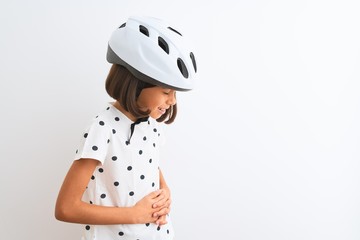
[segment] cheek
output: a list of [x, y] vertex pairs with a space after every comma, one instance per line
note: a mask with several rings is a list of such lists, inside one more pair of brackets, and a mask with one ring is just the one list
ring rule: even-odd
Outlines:
[[151, 103], [153, 104], [149, 104], [149, 106], [148, 106], [151, 111], [155, 111], [160, 107], [158, 106], [161, 106], [156, 103]]
[[154, 98], [156, 97], [149, 99], [148, 98], [148, 102], [147, 106], [152, 109], [158, 108], [158, 107], [162, 106], [165, 102], [163, 98], [158, 98], [160, 97]]
[[166, 99], [157, 93], [151, 93], [145, 94], [142, 92], [139, 97], [137, 101], [138, 105], [143, 109], [149, 110], [152, 111], [156, 111], [158, 108], [166, 103]]
[[151, 98], [147, 96], [145, 97], [141, 95], [140, 95], [137, 101], [138, 106], [142, 109], [145, 110], [151, 110], [152, 108], [152, 104], [153, 106], [152, 100]]
[[147, 99], [147, 101], [142, 101], [140, 106], [141, 106], [141, 108], [152, 111], [155, 111], [158, 107], [157, 103], [151, 100], [152, 99]]

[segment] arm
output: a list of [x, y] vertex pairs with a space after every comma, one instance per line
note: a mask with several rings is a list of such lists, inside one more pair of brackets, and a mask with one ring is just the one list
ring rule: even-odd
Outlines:
[[161, 195], [162, 191], [160, 190], [153, 192], [146, 196], [133, 207], [112, 207], [100, 206], [83, 202], [81, 199], [90, 178], [99, 162], [93, 159], [79, 159], [81, 160], [74, 161], [66, 176], [59, 193], [56, 204], [55, 211], [55, 215], [56, 219], [67, 222], [93, 224], [124, 224], [143, 223], [154, 222], [159, 218], [151, 216], [157, 211], [160, 211], [160, 208], [152, 209], [152, 205], [163, 198]]
[[160, 182], [160, 189], [165, 189], [169, 191], [169, 198], [170, 196], [170, 190], [167, 185], [161, 170], [159, 170]]
[[170, 195], [170, 190], [167, 184], [161, 171], [160, 169], [159, 171], [160, 188], [163, 192], [162, 193], [163, 197], [164, 195], [163, 199], [153, 204], [153, 208], [158, 208], [158, 207], [162, 208], [162, 211], [155, 212], [153, 216], [155, 217], [159, 216], [159, 218], [156, 222], [156, 224], [161, 225], [163, 225], [167, 223], [166, 218], [166, 216], [170, 211], [171, 200]]

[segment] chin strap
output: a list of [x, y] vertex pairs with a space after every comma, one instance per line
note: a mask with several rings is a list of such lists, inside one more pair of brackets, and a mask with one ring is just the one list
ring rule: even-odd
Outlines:
[[129, 139], [128, 140], [126, 143], [127, 145], [131, 143], [130, 142], [132, 136], [134, 132], [135, 126], [136, 125], [141, 124], [139, 123], [148, 121], [149, 117], [143, 117], [145, 118], [140, 118], [135, 121], [135, 122], [131, 124], [130, 129], [131, 130]]

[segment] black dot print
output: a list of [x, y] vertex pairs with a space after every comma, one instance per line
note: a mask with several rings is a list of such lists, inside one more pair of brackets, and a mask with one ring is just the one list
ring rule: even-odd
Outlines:
[[158, 133], [158, 137], [160, 137], [160, 133]]
[[109, 107], [108, 106], [106, 110], [109, 110], [111, 108]]
[[76, 150], [76, 155], [78, 152], [78, 150]]
[[[152, 166], [156, 169], [158, 164], [158, 159], [152, 159], [152, 152], [157, 150], [160, 146], [158, 135], [162, 132], [162, 128], [156, 129], [153, 124], [148, 121], [149, 126], [144, 125], [149, 128], [147, 133], [139, 134], [137, 139], [131, 140], [125, 137], [121, 140], [120, 138], [120, 148], [130, 148], [134, 157], [142, 161], [141, 167], [129, 162], [126, 164], [121, 156], [118, 152], [114, 151], [110, 148], [109, 152], [110, 154], [105, 157], [115, 167], [120, 167], [119, 171], [125, 171], [125, 175], [122, 177], [129, 177], [133, 178], [134, 183], [130, 185], [126, 192], [125, 189], [125, 198], [128, 198], [130, 201], [136, 199], [142, 195], [137, 189], [137, 185], [154, 190], [158, 189], [159, 183], [154, 181], [154, 179], [152, 175], [143, 170]], [[111, 131], [107, 138], [100, 139], [99, 143], [94, 141], [92, 147], [90, 142], [89, 146], [92, 150], [93, 155], [100, 152], [104, 151], [104, 146], [107, 148], [116, 143], [115, 142], [114, 137], [122, 137], [123, 133], [117, 125], [118, 123], [122, 126], [121, 122], [125, 119], [123, 119], [114, 115], [109, 119], [99, 115], [98, 119], [95, 120], [95, 127], [102, 131], [107, 129]], [[112, 191], [123, 191], [122, 187], [124, 183], [120, 183], [121, 179], [114, 176], [113, 180], [110, 177], [110, 189], [100, 191], [91, 199], [90, 204], [98, 204], [102, 202], [110, 200], [111, 195], [106, 195]], [[92, 181], [89, 186], [92, 186], [95, 182], [95, 180], [98, 181], [112, 170], [106, 167], [100, 166], [91, 177]], [[169, 229], [165, 226], [157, 226], [151, 223], [144, 224], [147, 230], [152, 230], [159, 234], [169, 234]], [[118, 235], [117, 239], [123, 239], [128, 237], [126, 231], [120, 227], [117, 229]], [[83, 135], [84, 141], [89, 140], [93, 140], [93, 134], [87, 130]], [[83, 229], [85, 228], [92, 231], [93, 225], [85, 225]], [[77, 149], [77, 153], [81, 153], [82, 149]], [[113, 127], [109, 127], [112, 123]], [[131, 149], [133, 145], [135, 149]], [[111, 114], [110, 112], [105, 114]]]

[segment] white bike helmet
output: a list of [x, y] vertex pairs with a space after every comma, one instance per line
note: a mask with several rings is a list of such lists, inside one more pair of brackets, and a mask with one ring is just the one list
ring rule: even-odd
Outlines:
[[194, 55], [181, 33], [176, 30], [160, 19], [149, 17], [135, 17], [133, 16], [113, 32], [108, 43], [107, 60], [110, 63], [121, 65], [127, 68], [134, 76], [143, 81], [151, 84], [180, 91], [187, 91], [193, 88], [197, 67]]

